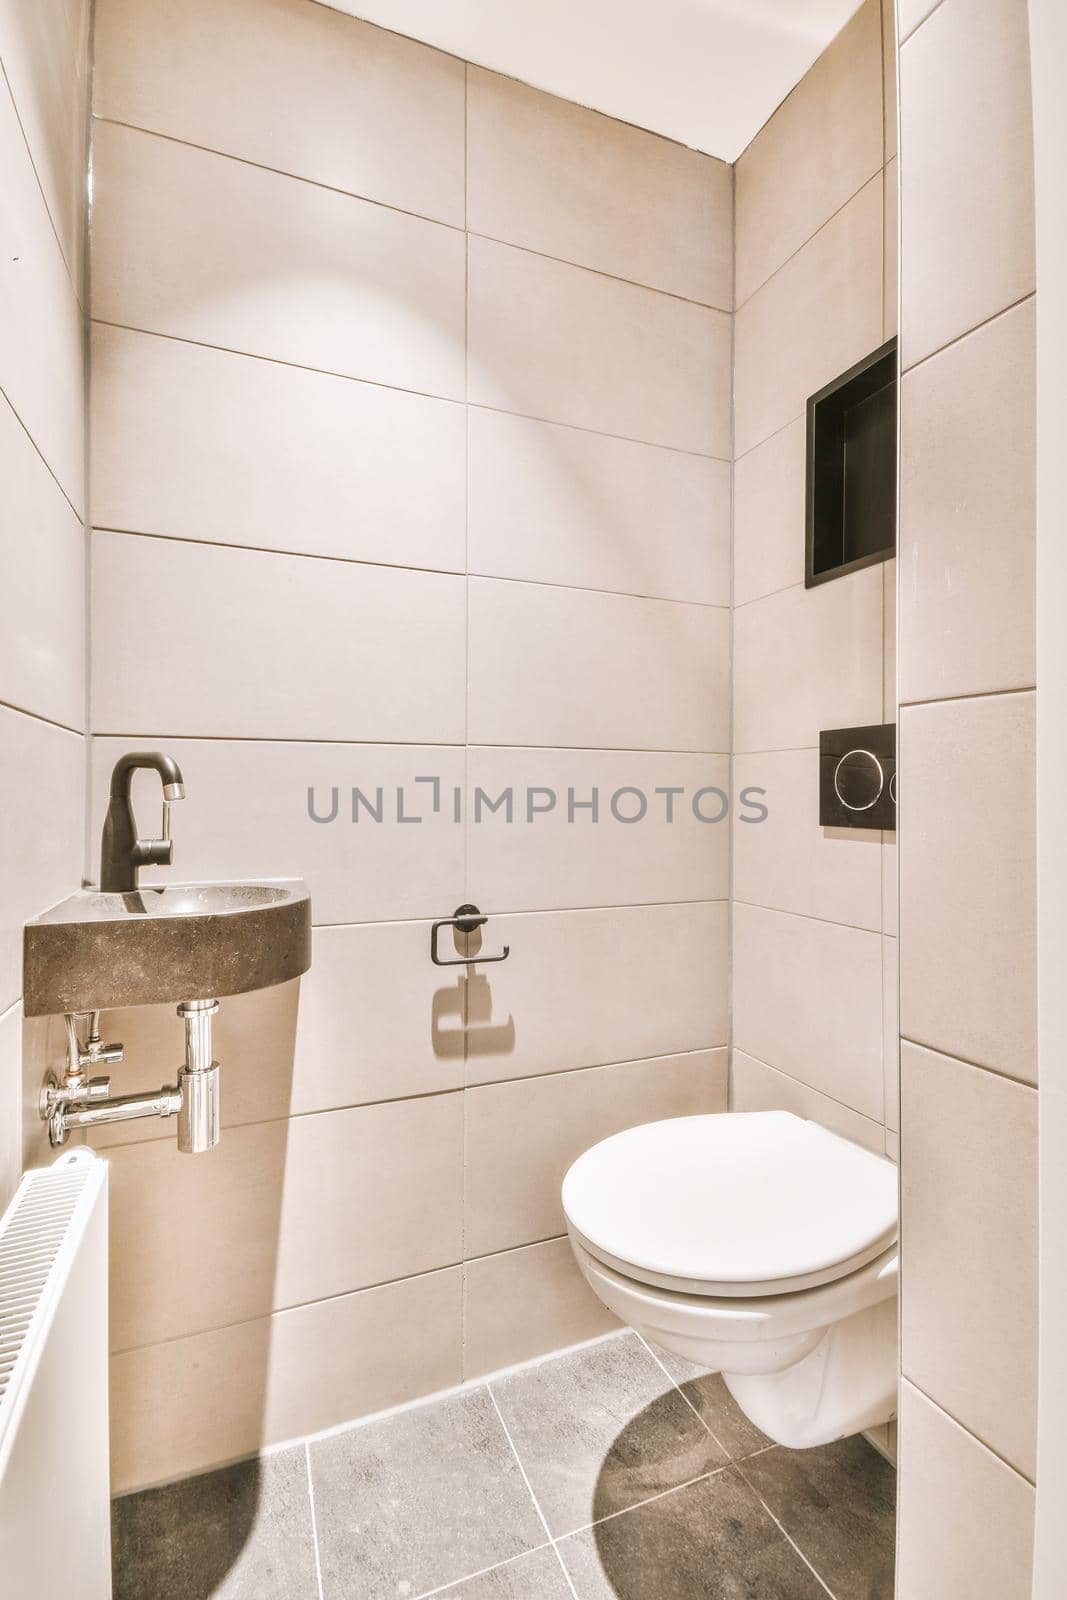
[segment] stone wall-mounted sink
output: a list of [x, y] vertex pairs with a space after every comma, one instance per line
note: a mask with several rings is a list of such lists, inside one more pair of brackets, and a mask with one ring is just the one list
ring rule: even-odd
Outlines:
[[311, 909], [308, 888], [299, 878], [228, 883], [146, 886], [125, 893], [83, 889], [24, 926], [24, 1011], [27, 1016], [96, 1010], [233, 995], [279, 984], [307, 971], [311, 957]]

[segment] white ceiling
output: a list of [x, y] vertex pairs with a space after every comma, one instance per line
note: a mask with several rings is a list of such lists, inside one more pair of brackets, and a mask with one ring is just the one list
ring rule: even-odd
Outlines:
[[862, 0], [325, 0], [341, 10], [733, 162], [777, 106], [857, 8]]

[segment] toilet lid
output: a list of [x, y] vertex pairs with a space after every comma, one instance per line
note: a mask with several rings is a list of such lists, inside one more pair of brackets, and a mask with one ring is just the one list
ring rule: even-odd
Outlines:
[[561, 1194], [571, 1232], [598, 1258], [628, 1276], [691, 1294], [748, 1296], [783, 1293], [833, 1281], [871, 1261], [894, 1243], [897, 1233], [897, 1172], [893, 1163], [786, 1111], [680, 1117], [632, 1128], [591, 1147], [570, 1167]]

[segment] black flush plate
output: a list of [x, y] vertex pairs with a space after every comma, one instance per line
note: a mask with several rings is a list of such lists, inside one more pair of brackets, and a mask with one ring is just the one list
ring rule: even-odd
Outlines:
[[895, 550], [897, 426], [897, 342], [893, 338], [813, 396], [807, 401], [806, 539], [805, 583], [808, 588], [891, 557]]
[[896, 724], [885, 724], [854, 728], [823, 731], [820, 735], [820, 801], [819, 820], [821, 826], [871, 829], [893, 831], [896, 827]]

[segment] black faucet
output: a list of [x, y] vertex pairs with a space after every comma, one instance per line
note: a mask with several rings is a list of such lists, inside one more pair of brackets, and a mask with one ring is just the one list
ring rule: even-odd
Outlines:
[[[115, 764], [111, 779], [109, 805], [101, 840], [100, 888], [104, 891], [129, 892], [136, 890], [139, 867], [147, 865], [170, 865], [172, 857], [169, 818], [170, 803], [184, 798], [185, 792], [181, 771], [173, 758], [158, 752], [134, 752], [122, 756]], [[161, 839], [138, 839], [131, 801], [131, 787], [134, 772], [140, 769], [154, 769], [160, 776], [163, 787], [163, 826]]]

